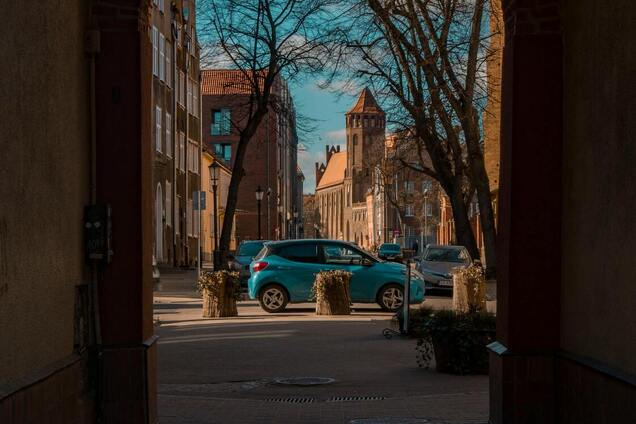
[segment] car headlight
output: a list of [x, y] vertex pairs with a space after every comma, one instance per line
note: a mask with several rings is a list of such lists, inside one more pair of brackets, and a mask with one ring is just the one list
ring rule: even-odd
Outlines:
[[420, 271], [416, 270], [412, 270], [411, 273], [411, 275], [422, 282], [424, 282], [425, 278], [423, 274]]

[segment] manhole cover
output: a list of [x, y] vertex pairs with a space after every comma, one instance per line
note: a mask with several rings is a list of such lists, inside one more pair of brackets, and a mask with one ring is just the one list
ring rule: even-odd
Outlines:
[[285, 385], [306, 386], [320, 385], [329, 384], [335, 382], [335, 379], [331, 378], [313, 377], [297, 377], [293, 378], [277, 378], [273, 380], [275, 384]]
[[352, 424], [432, 424], [431, 422], [425, 419], [415, 418], [407, 418], [387, 417], [382, 418], [375, 418], [355, 419], [349, 422]]

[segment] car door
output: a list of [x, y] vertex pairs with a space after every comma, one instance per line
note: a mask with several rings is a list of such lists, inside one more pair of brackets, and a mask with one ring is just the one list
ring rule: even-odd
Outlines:
[[296, 302], [309, 300], [316, 273], [321, 270], [321, 263], [319, 246], [315, 243], [308, 243], [298, 244], [294, 243], [280, 248], [275, 254], [283, 259], [278, 265], [277, 269], [280, 274], [279, 278], [281, 283], [288, 289], [292, 301]]
[[347, 271], [352, 273], [350, 285], [350, 294], [352, 301], [361, 302], [371, 302], [375, 301], [375, 277], [373, 273], [374, 263], [367, 262], [365, 266], [363, 263], [365, 256], [359, 250], [345, 244], [330, 244], [324, 246], [323, 250], [324, 258], [324, 264], [323, 269], [335, 269]]

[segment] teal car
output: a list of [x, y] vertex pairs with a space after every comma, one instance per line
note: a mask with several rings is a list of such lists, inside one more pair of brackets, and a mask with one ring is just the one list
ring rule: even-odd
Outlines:
[[[251, 274], [248, 283], [248, 291], [250, 299], [257, 299], [264, 310], [271, 313], [283, 311], [289, 303], [294, 303], [311, 301], [313, 284], [317, 273], [324, 270], [343, 270], [351, 272], [350, 295], [353, 302], [360, 303], [377, 303], [384, 311], [395, 311], [402, 306], [404, 298], [404, 283], [406, 275], [406, 265], [383, 261], [373, 256], [351, 243], [333, 240], [312, 240], [302, 239], [266, 243], [250, 265]], [[421, 303], [424, 298], [424, 277], [414, 269], [410, 285], [410, 303]]]

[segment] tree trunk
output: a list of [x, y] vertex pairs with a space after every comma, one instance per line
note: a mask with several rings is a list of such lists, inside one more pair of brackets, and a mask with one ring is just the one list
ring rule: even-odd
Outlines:
[[244, 175], [243, 163], [247, 148], [252, 137], [255, 133], [263, 118], [267, 112], [267, 106], [263, 107], [259, 105], [256, 111], [241, 134], [235, 155], [232, 171], [232, 175], [228, 191], [227, 200], [220, 239], [219, 244], [219, 265], [219, 269], [228, 269], [228, 256], [232, 230], [238, 199], [238, 194], [240, 183]]

